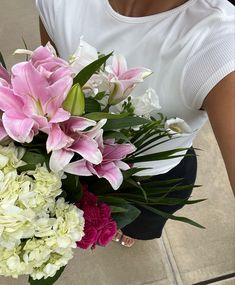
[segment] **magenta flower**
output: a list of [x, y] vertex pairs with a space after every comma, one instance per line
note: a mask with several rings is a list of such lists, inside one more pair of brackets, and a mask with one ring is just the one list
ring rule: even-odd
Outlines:
[[122, 161], [127, 155], [135, 151], [135, 146], [131, 144], [115, 144], [113, 140], [105, 140], [103, 143], [102, 131], [97, 138], [98, 145], [104, 159], [100, 163], [96, 165], [84, 159], [77, 161], [71, 163], [64, 167], [64, 171], [72, 174], [79, 175], [87, 176], [94, 175], [98, 176], [99, 178], [103, 178], [107, 179], [115, 191], [119, 188], [123, 181], [123, 176], [120, 170], [126, 170], [130, 168], [129, 165]]
[[[83, 157], [87, 161], [93, 164], [99, 164], [102, 160], [102, 154], [99, 148], [99, 146], [95, 138], [98, 136], [101, 130], [102, 126], [106, 123], [106, 119], [102, 120], [96, 124], [96, 122], [82, 117], [71, 117], [69, 120], [61, 124], [62, 131], [67, 137], [71, 138], [71, 142], [67, 143], [63, 148], [60, 148], [60, 143], [58, 140], [50, 141], [50, 145], [52, 146], [54, 150], [50, 158], [50, 169], [55, 172], [58, 172], [65, 169], [75, 154], [76, 153]], [[90, 174], [89, 170], [83, 169], [83, 172], [80, 172], [80, 175], [84, 175], [86, 176]], [[58, 137], [55, 133], [50, 136], [54, 138]], [[86, 131], [87, 127], [92, 127], [90, 130]]]
[[109, 99], [109, 104], [111, 105], [115, 105], [126, 99], [130, 94], [136, 85], [137, 83], [141, 82], [148, 76], [152, 73], [152, 71], [148, 69], [144, 68], [132, 68], [128, 70], [127, 65], [126, 59], [121, 55], [114, 54], [113, 61], [111, 66], [106, 66], [106, 70], [108, 73], [108, 79], [111, 84], [112, 88], [111, 93]]
[[98, 202], [97, 197], [93, 194], [87, 191], [86, 187], [83, 187], [83, 196], [81, 200], [76, 206], [84, 211], [85, 225], [84, 230], [85, 234], [81, 241], [77, 242], [77, 246], [81, 248], [86, 249], [90, 247], [94, 249], [97, 244], [101, 246], [107, 246], [110, 241], [111, 241], [117, 230], [116, 222], [112, 219], [111, 214], [111, 210], [108, 205], [102, 202]]
[[0, 80], [3, 79], [5, 81], [9, 84], [10, 84], [10, 74], [0, 63]]

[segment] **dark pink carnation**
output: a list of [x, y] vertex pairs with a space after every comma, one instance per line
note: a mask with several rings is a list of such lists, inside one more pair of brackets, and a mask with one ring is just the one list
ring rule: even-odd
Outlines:
[[104, 227], [100, 233], [100, 235], [98, 239], [98, 244], [101, 246], [105, 246], [111, 241], [113, 237], [116, 233], [117, 229], [117, 225], [116, 222], [112, 221], [111, 221]]
[[78, 247], [85, 249], [91, 247], [93, 250], [97, 244], [101, 246], [105, 246], [111, 241], [117, 230], [117, 226], [115, 222], [111, 216], [111, 211], [110, 207], [106, 204], [102, 202], [98, 202], [97, 197], [93, 194], [87, 191], [87, 187], [83, 187], [83, 196], [81, 200], [77, 203], [77, 207], [83, 210], [84, 214], [85, 222], [85, 230], [84, 228], [85, 235], [81, 241], [77, 243]]
[[77, 246], [83, 249], [87, 249], [96, 242], [97, 236], [97, 230], [92, 226], [87, 223], [85, 225], [85, 230], [84, 228], [85, 235], [82, 239], [81, 241], [77, 242]]

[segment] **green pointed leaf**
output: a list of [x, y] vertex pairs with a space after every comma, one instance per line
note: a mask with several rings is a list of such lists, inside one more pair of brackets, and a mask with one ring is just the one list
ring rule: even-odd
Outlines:
[[181, 151], [185, 151], [189, 149], [187, 148], [180, 148], [172, 150], [168, 151], [165, 151], [153, 154], [144, 155], [136, 157], [130, 157], [124, 160], [127, 162], [135, 163], [139, 162], [143, 162], [152, 161], [169, 159], [181, 157], [188, 156], [194, 156], [194, 154], [190, 154], [174, 155], [176, 153]]
[[80, 71], [74, 79], [74, 84], [79, 83], [80, 86], [83, 87], [85, 83], [89, 80], [91, 76], [97, 72], [100, 68], [107, 60], [113, 53], [112, 51], [111, 53], [105, 56], [103, 56], [98, 59], [87, 66]]
[[71, 113], [71, 115], [76, 116], [82, 116], [80, 115], [84, 114], [85, 108], [85, 97], [83, 92], [79, 84], [75, 84], [71, 89], [68, 94], [64, 102], [63, 103], [63, 108], [67, 111]]
[[94, 113], [89, 113], [83, 116], [85, 117], [92, 120], [98, 121], [102, 119], [115, 119], [115, 120], [127, 117], [128, 115], [128, 113], [117, 114], [113, 114], [100, 112], [92, 112]]
[[149, 120], [141, 117], [137, 117], [129, 116], [128, 117], [122, 118], [118, 120], [112, 119], [108, 120], [105, 126], [104, 125], [104, 130], [107, 131], [111, 131], [116, 129], [120, 129], [127, 128], [139, 125], [141, 125], [145, 124], [149, 122]]
[[105, 132], [104, 135], [104, 139], [107, 139], [112, 138], [116, 140], [116, 142], [120, 141], [121, 140], [122, 142], [126, 142], [130, 143], [130, 141], [128, 137], [120, 131], [115, 131], [117, 132], [113, 131], [114, 132], [109, 131], [111, 132]]
[[100, 105], [95, 99], [91, 98], [85, 98], [85, 113], [101, 112], [101, 107]]
[[44, 279], [45, 278], [38, 280], [33, 280], [33, 278], [29, 276], [28, 281], [30, 285], [53, 285], [59, 278], [63, 272], [65, 268], [65, 267], [66, 266], [62, 267], [56, 272], [55, 276]]
[[3, 56], [1, 52], [0, 53], [0, 62], [5, 69], [7, 69]]
[[118, 213], [114, 213], [113, 212], [112, 217], [116, 222], [119, 229], [120, 229], [124, 227], [132, 222], [140, 215], [141, 211], [134, 206], [129, 204], [127, 204], [124, 206], [127, 212]]
[[163, 217], [168, 219], [168, 218], [170, 219], [179, 221], [190, 224], [196, 227], [200, 228], [205, 229], [205, 227], [194, 221], [185, 217], [177, 216], [175, 216], [166, 212], [161, 211], [155, 208], [139, 203], [140, 206], [144, 208]]
[[66, 195], [65, 199], [71, 203], [75, 203], [79, 201], [81, 199], [82, 195], [82, 190], [80, 182], [78, 176], [70, 174], [66, 174], [66, 179], [62, 179], [62, 189], [65, 191]]
[[129, 211], [128, 210], [122, 207], [114, 206], [110, 205], [112, 206], [109, 206], [111, 210], [112, 213], [121, 213]]
[[20, 172], [25, 171], [31, 170], [35, 170], [37, 164], [39, 164], [43, 165], [45, 162], [47, 166], [48, 164], [48, 160], [47, 156], [39, 152], [33, 151], [27, 151], [24, 155], [22, 159], [25, 163], [26, 161], [26, 165], [19, 167], [18, 169]]

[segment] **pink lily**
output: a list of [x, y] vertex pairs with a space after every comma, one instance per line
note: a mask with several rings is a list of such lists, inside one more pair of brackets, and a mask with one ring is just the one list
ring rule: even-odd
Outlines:
[[136, 150], [135, 146], [130, 144], [115, 144], [113, 140], [107, 140], [103, 141], [103, 134], [102, 130], [97, 138], [98, 145], [103, 157], [102, 163], [95, 165], [88, 161], [84, 159], [70, 163], [64, 169], [64, 171], [72, 174], [79, 175], [88, 176], [95, 175], [100, 178], [104, 178], [109, 181], [114, 190], [117, 190], [121, 185], [123, 181], [123, 176], [120, 170], [126, 170], [130, 168], [129, 165], [122, 161], [126, 156]]
[[109, 99], [109, 105], [115, 105], [126, 99], [130, 94], [138, 82], [142, 82], [148, 76], [153, 72], [149, 69], [145, 68], [134, 68], [128, 69], [126, 59], [123, 57], [125, 56], [114, 54], [112, 65], [105, 68], [108, 73], [108, 79], [111, 84], [111, 93]]
[[[99, 148], [99, 146], [95, 138], [99, 135], [102, 130], [101, 129], [106, 122], [106, 119], [101, 120], [96, 125], [96, 122], [82, 117], [71, 117], [69, 120], [61, 124], [61, 127], [63, 131], [68, 137], [73, 138], [71, 142], [61, 149], [54, 150], [51, 155], [49, 164], [52, 171], [57, 172], [63, 170], [69, 163], [76, 153], [86, 160], [93, 164], [99, 164], [102, 160], [102, 154]], [[85, 169], [85, 173], [81, 174], [86, 176], [88, 173]], [[86, 131], [87, 127], [92, 127], [90, 130]]]
[[10, 83], [10, 74], [0, 63], [0, 79], [1, 79], [5, 80], [9, 85]]
[[26, 54], [30, 56], [30, 61], [35, 68], [43, 75], [44, 75], [50, 85], [61, 79], [63, 77], [70, 77], [74, 75], [74, 73], [68, 62], [66, 61], [61, 58], [57, 57], [56, 52], [52, 45], [48, 42], [46, 46], [41, 46], [37, 48], [37, 49], [33, 51], [20, 49], [16, 50], [14, 54]]
[[[33, 66], [31, 62], [23, 62], [13, 66], [11, 81], [12, 87], [6, 85], [6, 82], [0, 80], [0, 108], [3, 112], [2, 121], [5, 129], [9, 136], [14, 140], [22, 143], [27, 142], [31, 142], [33, 138], [40, 130], [48, 134], [55, 123], [59, 123], [68, 120], [70, 117], [70, 113], [66, 111], [61, 107], [72, 85], [72, 76], [57, 78], [58, 80], [51, 84], [42, 73]], [[65, 138], [69, 141], [71, 138]], [[63, 145], [61, 147], [66, 143], [62, 141]]]

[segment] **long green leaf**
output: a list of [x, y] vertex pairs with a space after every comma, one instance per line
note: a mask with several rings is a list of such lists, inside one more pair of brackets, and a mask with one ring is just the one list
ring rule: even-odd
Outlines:
[[104, 130], [107, 131], [118, 129], [128, 128], [131, 127], [148, 123], [149, 121], [150, 120], [141, 117], [137, 117], [129, 116], [128, 117], [122, 118], [118, 120], [111, 119], [107, 121], [106, 125], [104, 126]]
[[0, 62], [5, 69], [7, 69], [3, 56], [1, 52], [0, 53]]
[[153, 154], [143, 155], [144, 156], [133, 157], [131, 156], [126, 159], [125, 160], [125, 161], [133, 163], [139, 162], [143, 162], [152, 161], [169, 159], [186, 156], [193, 156], [194, 154], [190, 155], [192, 154], [173, 155], [176, 153], [182, 151], [188, 150], [188, 148], [180, 148], [172, 150], [169, 151], [165, 151]]
[[100, 69], [100, 68], [107, 60], [113, 53], [112, 51], [111, 53], [105, 56], [103, 56], [98, 59], [87, 66], [80, 71], [74, 79], [74, 84], [79, 83], [82, 88], [86, 82], [90, 79], [92, 75]]
[[85, 113], [101, 112], [99, 111], [101, 111], [101, 107], [100, 105], [95, 99], [91, 98], [86, 98], [85, 101]]
[[112, 217], [116, 222], [119, 229], [120, 227], [120, 229], [124, 227], [132, 222], [140, 215], [141, 211], [134, 206], [129, 204], [128, 204], [126, 205], [125, 206], [126, 212], [118, 213], [114, 213], [113, 212]]
[[30, 285], [53, 285], [59, 278], [63, 272], [65, 268], [65, 267], [66, 266], [62, 267], [56, 272], [55, 276], [44, 279], [45, 278], [38, 280], [33, 280], [32, 277], [29, 276], [28, 281]]
[[113, 119], [115, 120], [127, 117], [128, 115], [128, 113], [117, 114], [113, 114], [100, 112], [92, 112], [94, 113], [89, 113], [83, 116], [85, 117], [92, 120], [98, 121], [102, 119]]
[[194, 221], [185, 217], [177, 216], [175, 216], [171, 214], [164, 212], [149, 206], [138, 203], [140, 206], [148, 210], [165, 218], [179, 221], [190, 224], [196, 227], [200, 228], [205, 229], [205, 227]]

